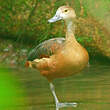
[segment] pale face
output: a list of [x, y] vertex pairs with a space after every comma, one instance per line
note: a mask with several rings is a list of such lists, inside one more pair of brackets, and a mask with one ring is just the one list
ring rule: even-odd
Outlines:
[[62, 6], [59, 8], [58, 9], [56, 12], [55, 16], [47, 21], [51, 22], [49, 23], [54, 22], [55, 22], [62, 19], [65, 20], [72, 19], [70, 18], [74, 19], [76, 16], [75, 12], [71, 7], [67, 6]]

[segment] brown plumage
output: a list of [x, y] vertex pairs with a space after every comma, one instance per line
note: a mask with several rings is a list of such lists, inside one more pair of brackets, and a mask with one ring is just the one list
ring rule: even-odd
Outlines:
[[65, 40], [64, 38], [53, 38], [48, 40], [47, 40], [41, 43], [37, 46], [29, 53], [28, 58], [27, 60], [30, 61], [32, 61], [36, 59], [47, 58], [48, 58], [52, 55], [55, 54], [56, 51], [60, 48], [61, 48]]
[[[48, 40], [44, 42], [39, 45], [34, 49], [30, 53], [28, 57], [28, 66], [31, 67], [35, 68], [39, 70], [41, 74], [47, 78], [50, 83], [53, 79], [58, 78], [66, 77], [77, 73], [81, 71], [88, 63], [89, 58], [88, 53], [77, 41], [75, 38], [74, 33], [75, 29], [75, 25], [74, 23], [76, 15], [74, 11], [71, 7], [67, 6], [61, 6], [57, 11], [55, 16], [48, 21], [50, 22], [54, 22], [59, 20], [62, 19], [65, 21], [67, 28], [66, 34], [66, 38], [56, 38], [49, 40]], [[56, 97], [54, 93], [53, 89], [51, 89], [54, 96], [55, 97]], [[56, 104], [58, 100], [58, 99], [55, 98]], [[50, 84], [50, 87], [53, 88], [52, 84]], [[42, 58], [43, 57], [45, 58]]]
[[[69, 10], [71, 12], [67, 15], [63, 17], [65, 17], [64, 20], [66, 22], [67, 28], [66, 36], [66, 40], [63, 38], [55, 38], [45, 41], [37, 46], [36, 48], [31, 51], [28, 57], [28, 60], [31, 66], [39, 70], [42, 75], [46, 77], [49, 81], [51, 81], [56, 78], [65, 77], [66, 77], [79, 72], [80, 71], [87, 65], [89, 57], [87, 52], [76, 40], [74, 34], [74, 30], [75, 26], [74, 21], [75, 13], [73, 9], [67, 6], [64, 6], [59, 8], [59, 11], [63, 13], [67, 13], [63, 11], [65, 10], [65, 8]], [[35, 66], [32, 66], [33, 65]]]

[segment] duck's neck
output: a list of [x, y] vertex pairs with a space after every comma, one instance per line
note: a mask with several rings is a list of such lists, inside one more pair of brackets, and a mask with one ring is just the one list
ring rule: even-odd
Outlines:
[[66, 33], [66, 40], [67, 42], [70, 41], [68, 42], [72, 41], [77, 42], [74, 34], [75, 32], [75, 25], [74, 21], [70, 19], [71, 20], [67, 20], [66, 23], [67, 30]]

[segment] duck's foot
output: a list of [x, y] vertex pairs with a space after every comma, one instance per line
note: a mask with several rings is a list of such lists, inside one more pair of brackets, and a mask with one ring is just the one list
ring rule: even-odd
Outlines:
[[51, 82], [50, 84], [50, 88], [54, 97], [56, 105], [56, 110], [59, 110], [59, 108], [68, 107], [77, 107], [77, 103], [73, 102], [74, 103], [70, 103], [64, 102], [66, 103], [60, 103], [56, 95], [54, 86]]
[[64, 102], [66, 103], [56, 103], [56, 108], [60, 108], [67, 107], [77, 107], [77, 103], [73, 102], [74, 103], [70, 103]]

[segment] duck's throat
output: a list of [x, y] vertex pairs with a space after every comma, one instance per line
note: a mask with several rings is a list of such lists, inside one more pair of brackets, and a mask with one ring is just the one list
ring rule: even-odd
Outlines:
[[66, 34], [66, 41], [76, 41], [77, 43], [75, 36], [74, 37], [75, 29], [75, 25], [74, 21], [70, 20], [69, 20], [67, 21], [66, 22], [67, 29]]

